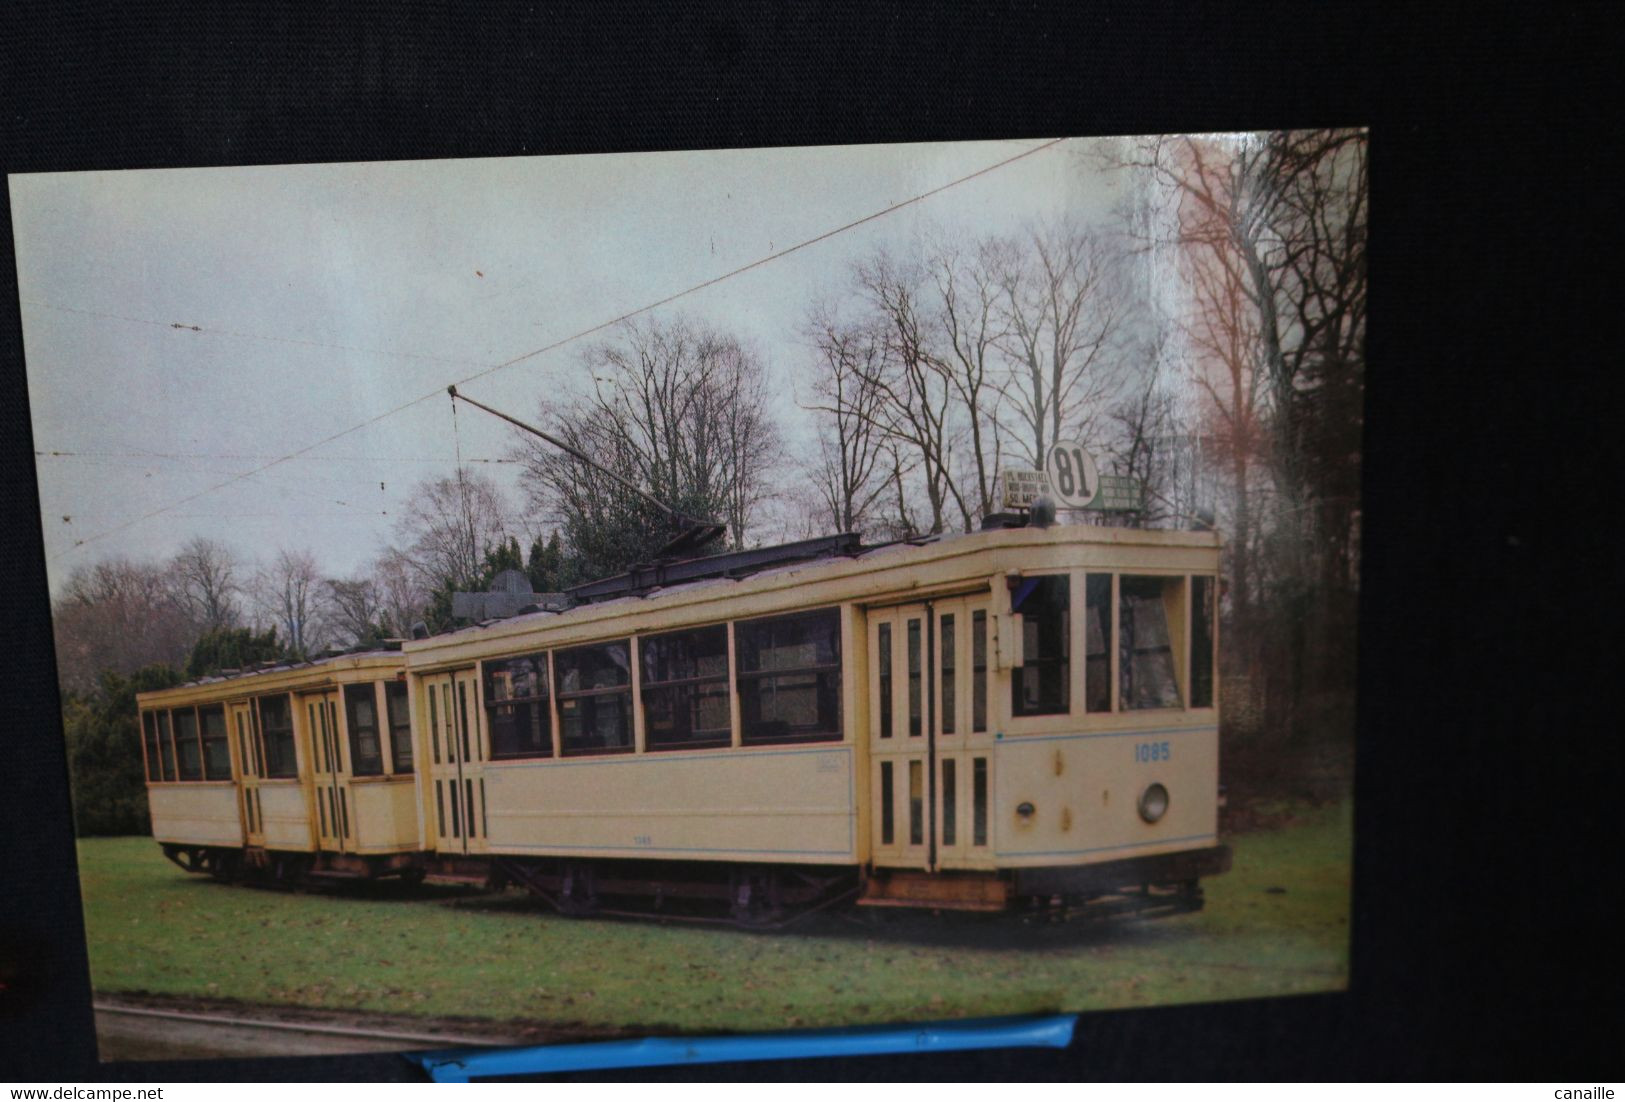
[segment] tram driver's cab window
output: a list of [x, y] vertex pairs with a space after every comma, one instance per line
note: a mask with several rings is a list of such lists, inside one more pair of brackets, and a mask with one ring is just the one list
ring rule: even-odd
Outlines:
[[232, 779], [229, 741], [227, 733], [224, 707], [220, 705], [199, 707], [198, 712], [202, 738], [204, 779], [214, 781]]
[[196, 712], [193, 708], [172, 710], [174, 741], [179, 770], [178, 779], [182, 781], [198, 781], [203, 780], [202, 751]]
[[1182, 707], [1175, 655], [1183, 652], [1175, 633], [1182, 629], [1183, 577], [1121, 575], [1119, 582], [1119, 707], [1126, 710]]
[[142, 715], [143, 728], [146, 751], [145, 757], [148, 782], [158, 782], [164, 780], [162, 770], [156, 714], [152, 711], [144, 711]]
[[1191, 708], [1208, 708], [1214, 705], [1214, 677], [1217, 618], [1217, 578], [1210, 576], [1196, 575], [1191, 577], [1191, 620], [1192, 630], [1191, 653]]
[[1085, 623], [1085, 684], [1086, 712], [1110, 712], [1112, 708], [1111, 681], [1111, 653], [1113, 642], [1112, 587], [1113, 578], [1111, 574], [1091, 573], [1086, 576]]
[[1067, 713], [1070, 707], [1070, 577], [1064, 574], [1020, 578], [1012, 592], [1012, 612], [1020, 618], [1022, 664], [1012, 672], [1012, 715], [1029, 716]]

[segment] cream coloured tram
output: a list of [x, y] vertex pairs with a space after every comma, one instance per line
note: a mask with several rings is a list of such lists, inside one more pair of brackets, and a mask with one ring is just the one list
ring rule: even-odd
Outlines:
[[416, 784], [404, 664], [400, 653], [385, 650], [329, 657], [295, 665], [269, 665], [138, 696], [150, 813], [154, 835], [168, 857], [186, 869], [228, 878], [244, 873], [293, 880], [312, 875], [375, 876], [391, 873], [413, 876], [420, 866]]
[[[768, 925], [831, 903], [975, 910], [1099, 901], [1126, 907], [1180, 909], [1200, 904], [1199, 878], [1226, 870], [1230, 853], [1217, 839], [1218, 747], [1217, 616], [1219, 543], [1216, 534], [1070, 526], [1006, 528], [865, 549], [826, 541], [813, 558], [724, 556], [578, 588], [578, 603], [403, 643], [400, 653], [333, 660], [344, 678], [373, 676], [376, 714], [407, 735], [416, 772], [402, 785], [399, 743], [379, 774], [357, 776], [369, 727], [346, 709], [338, 669], [322, 670], [322, 686], [290, 687], [297, 779], [307, 816], [294, 867], [304, 873], [462, 877], [525, 886], [566, 913], [657, 913]], [[223, 843], [261, 869], [290, 858], [276, 838], [222, 821], [206, 843], [171, 824], [169, 781], [152, 781], [155, 832], [168, 849], [194, 847], [206, 872], [245, 859], [216, 852]], [[142, 696], [143, 713], [195, 700], [262, 698], [218, 683]], [[238, 811], [259, 806], [242, 795], [267, 779], [238, 770]], [[362, 806], [353, 793], [395, 782], [396, 796]], [[320, 817], [336, 806], [341, 835]]]

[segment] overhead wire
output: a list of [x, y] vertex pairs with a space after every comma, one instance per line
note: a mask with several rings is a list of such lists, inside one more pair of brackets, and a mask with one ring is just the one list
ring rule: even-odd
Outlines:
[[[261, 461], [277, 458], [271, 455], [232, 454], [228, 453], [163, 453], [139, 451], [127, 452], [112, 451], [34, 450], [35, 458], [148, 459], [183, 461], [202, 460]], [[524, 461], [511, 458], [470, 457], [457, 458], [432, 456], [404, 457], [322, 455], [299, 457], [312, 461], [362, 463], [424, 463], [517, 464]]]
[[297, 345], [460, 366], [485, 367], [486, 361], [349, 345], [314, 340], [256, 333], [146, 318], [25, 299], [20, 304], [55, 311], [126, 322], [235, 338]]
[[[736, 268], [502, 362], [455, 381], [452, 385], [461, 386], [487, 377], [633, 319], [906, 208], [1062, 144], [1067, 138], [1058, 138], [1039, 143], [1013, 155]], [[400, 403], [356, 424], [280, 456], [251, 471], [238, 473], [205, 489], [176, 500], [97, 533], [78, 539], [68, 548], [48, 557], [49, 561], [164, 514], [214, 492], [309, 453], [446, 392], [444, 385]], [[107, 315], [122, 320], [164, 325], [179, 330], [210, 332], [199, 326]], [[231, 334], [262, 339], [322, 345], [293, 338], [276, 338], [245, 334]], [[95, 312], [40, 303], [29, 304], [90, 314]], [[424, 359], [440, 359], [404, 353], [381, 353]], [[475, 361], [462, 360], [456, 363], [474, 365]]]

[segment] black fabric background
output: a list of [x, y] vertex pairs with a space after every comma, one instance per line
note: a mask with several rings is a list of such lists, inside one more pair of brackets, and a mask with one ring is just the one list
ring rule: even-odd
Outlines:
[[[1071, 1050], [715, 1066], [596, 1076], [647, 1079], [1559, 1079], [1582, 1083], [1617, 1073], [1616, 849], [1619, 754], [1611, 592], [1618, 561], [1606, 539], [1622, 448], [1610, 399], [1620, 360], [1607, 264], [1617, 245], [1616, 184], [1601, 172], [1616, 139], [1604, 108], [1613, 45], [1598, 6], [1435, 7], [1393, 16], [1343, 5], [1055, 4], [980, 3], [939, 10], [904, 4], [535, 5], [502, 9], [452, 3], [273, 8], [67, 2], [0, 9], [0, 155], [7, 172], [1352, 125], [1373, 127], [1373, 228], [1353, 987], [1348, 994], [1086, 1015]], [[57, 708], [7, 202], [0, 231], [0, 452], [0, 586], [6, 691], [0, 721], [0, 950], [23, 961], [21, 980], [0, 995], [0, 1076], [15, 1079], [402, 1079], [416, 1074], [396, 1056], [96, 1066]]]

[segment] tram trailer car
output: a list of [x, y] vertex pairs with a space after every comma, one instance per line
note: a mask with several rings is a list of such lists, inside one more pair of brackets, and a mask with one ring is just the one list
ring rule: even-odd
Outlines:
[[154, 835], [167, 857], [184, 868], [229, 879], [242, 875], [293, 882], [312, 876], [373, 877], [390, 874], [421, 878], [421, 843], [405, 665], [398, 649], [328, 656], [309, 662], [236, 671], [178, 687], [138, 695], [150, 814]]
[[[860, 549], [852, 539], [824, 558], [706, 577], [705, 559], [578, 588], [580, 603], [403, 643], [400, 653], [345, 657], [285, 672], [304, 822], [287, 821], [283, 835], [232, 833], [224, 803], [209, 837], [181, 829], [167, 781], [150, 782], [156, 834], [168, 851], [194, 849], [200, 872], [250, 867], [308, 874], [462, 878], [523, 885], [566, 913], [653, 913], [770, 925], [834, 904], [990, 911], [1094, 903], [1097, 909], [1180, 910], [1201, 905], [1200, 879], [1229, 868], [1229, 848], [1218, 843], [1218, 535], [1066, 525], [1001, 529]], [[355, 802], [356, 787], [403, 785], [397, 744], [343, 706], [338, 670], [354, 684], [371, 677], [377, 714], [395, 720], [404, 697], [414, 815]], [[142, 695], [144, 713], [173, 702], [204, 685]], [[265, 784], [240, 772], [231, 758], [236, 789]], [[237, 702], [282, 687], [255, 683]], [[337, 806], [339, 831], [319, 817]]]

